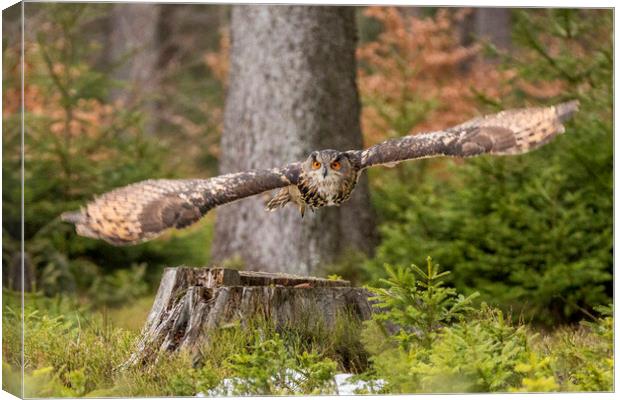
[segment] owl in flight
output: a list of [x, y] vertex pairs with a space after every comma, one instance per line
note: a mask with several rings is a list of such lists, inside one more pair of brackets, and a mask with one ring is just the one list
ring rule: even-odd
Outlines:
[[392, 166], [406, 160], [442, 156], [467, 157], [484, 154], [507, 155], [521, 154], [542, 146], [564, 131], [563, 123], [579, 108], [576, 100], [548, 107], [509, 110], [492, 115], [476, 118], [457, 126], [436, 132], [424, 133], [387, 140], [364, 150], [321, 150], [312, 152], [305, 161], [292, 163], [279, 168], [254, 170], [223, 175], [208, 179], [174, 180], [149, 180], [122, 187], [97, 197], [79, 211], [62, 213], [61, 219], [75, 224], [77, 233], [84, 236], [102, 239], [114, 245], [136, 244], [156, 237], [169, 228], [183, 228], [196, 222], [210, 210], [217, 206], [276, 189], [280, 189], [267, 206], [271, 211], [293, 202], [303, 215], [306, 209], [338, 205], [349, 199], [363, 170], [376, 165]]

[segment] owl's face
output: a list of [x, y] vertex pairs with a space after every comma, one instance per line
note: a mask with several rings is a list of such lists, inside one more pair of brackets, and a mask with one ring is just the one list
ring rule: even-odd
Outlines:
[[301, 196], [305, 203], [314, 208], [329, 205], [337, 205], [348, 199], [357, 181], [358, 172], [352, 163], [347, 153], [341, 152], [334, 150], [322, 150], [311, 153], [302, 166], [302, 173], [298, 186]]
[[303, 164], [303, 170], [306, 176], [316, 182], [329, 181], [337, 181], [350, 176], [352, 172], [352, 165], [346, 153], [334, 150], [313, 151]]

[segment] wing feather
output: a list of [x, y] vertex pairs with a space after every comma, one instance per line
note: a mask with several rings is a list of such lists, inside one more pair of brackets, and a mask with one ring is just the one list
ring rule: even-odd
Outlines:
[[396, 163], [407, 160], [439, 156], [450, 156], [465, 157], [483, 154], [509, 155], [520, 154], [533, 150], [552, 140], [556, 136], [564, 132], [563, 123], [578, 109], [579, 101], [572, 101], [549, 107], [516, 109], [504, 111], [490, 116], [476, 118], [454, 127], [440, 131], [413, 135], [385, 141], [359, 153], [362, 168], [378, 165], [392, 166]]
[[300, 163], [293, 163], [284, 168], [268, 170], [255, 170], [239, 173], [223, 175], [209, 179], [181, 180], [149, 180], [129, 185], [112, 191], [97, 197], [79, 211], [63, 213], [60, 217], [65, 221], [75, 224], [77, 233], [81, 235], [104, 240], [114, 245], [126, 245], [139, 243], [153, 238], [170, 228], [183, 228], [196, 222], [211, 209], [217, 206], [274, 189], [297, 183], [300, 169]]

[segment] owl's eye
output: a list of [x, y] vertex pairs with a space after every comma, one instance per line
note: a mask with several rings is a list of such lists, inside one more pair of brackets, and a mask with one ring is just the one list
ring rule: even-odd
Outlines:
[[331, 168], [334, 170], [340, 170], [341, 168], [341, 163], [337, 161], [335, 161], [331, 163]]
[[321, 163], [317, 161], [314, 161], [312, 164], [312, 169], [315, 170], [320, 168], [321, 167]]

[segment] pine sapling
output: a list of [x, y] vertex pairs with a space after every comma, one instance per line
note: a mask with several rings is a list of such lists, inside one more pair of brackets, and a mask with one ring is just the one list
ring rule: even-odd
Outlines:
[[425, 348], [429, 349], [438, 330], [447, 324], [462, 318], [472, 309], [470, 305], [473, 299], [478, 296], [477, 292], [467, 297], [457, 293], [454, 288], [446, 287], [443, 278], [449, 275], [449, 271], [439, 272], [439, 264], [433, 264], [432, 259], [428, 256], [426, 272], [413, 264], [408, 267], [385, 265], [389, 279], [381, 279], [381, 283], [385, 284], [388, 288], [369, 288], [375, 295], [371, 300], [376, 301], [375, 307], [380, 311], [373, 316], [374, 320], [380, 323], [388, 322], [395, 324], [399, 333], [393, 337], [406, 349], [413, 343], [421, 345]]

